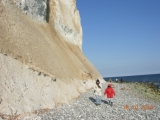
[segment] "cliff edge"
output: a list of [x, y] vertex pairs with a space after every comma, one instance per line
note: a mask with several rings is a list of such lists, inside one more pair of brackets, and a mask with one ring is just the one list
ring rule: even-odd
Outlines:
[[99, 79], [103, 80], [100, 74], [94, 67], [87, 59], [82, 52], [81, 48], [82, 44], [82, 30], [79, 13], [76, 7], [76, 0], [5, 0], [0, 0], [0, 116], [2, 117], [12, 115], [16, 116], [25, 113], [30, 113], [40, 109], [50, 109], [54, 108], [57, 104], [67, 103], [71, 100], [78, 97], [81, 92], [84, 92], [92, 87], [95, 79], [99, 78]]

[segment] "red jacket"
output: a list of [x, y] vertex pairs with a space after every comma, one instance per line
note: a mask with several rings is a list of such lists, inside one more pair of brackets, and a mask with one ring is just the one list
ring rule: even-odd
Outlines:
[[111, 88], [113, 87], [110, 87], [106, 88], [106, 89], [104, 93], [105, 96], [107, 96], [107, 98], [113, 98], [113, 94], [115, 97], [115, 93], [113, 89]]

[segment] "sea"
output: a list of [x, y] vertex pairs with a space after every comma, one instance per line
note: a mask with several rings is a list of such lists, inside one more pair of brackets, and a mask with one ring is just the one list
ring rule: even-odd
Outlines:
[[160, 87], [160, 74], [148, 74], [146, 75], [141, 75], [127, 76], [112, 77], [105, 77], [104, 80], [109, 81], [107, 80], [112, 79], [112, 81], [116, 81], [116, 79], [121, 80], [122, 78], [123, 81], [130, 82], [135, 82], [146, 83], [150, 82], [155, 83], [153, 84], [159, 87]]

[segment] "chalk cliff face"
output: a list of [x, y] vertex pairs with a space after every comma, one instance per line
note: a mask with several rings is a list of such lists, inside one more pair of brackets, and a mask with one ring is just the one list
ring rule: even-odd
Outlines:
[[76, 5], [75, 0], [35, 0], [14, 0], [14, 2], [18, 7], [22, 9], [23, 13], [32, 17], [32, 18], [41, 22], [49, 22], [51, 26], [59, 32], [63, 36], [65, 40], [78, 46], [81, 47], [82, 43], [82, 31], [80, 21], [79, 13], [77, 9], [76, 10]]
[[80, 18], [78, 10], [76, 8], [76, 0], [4, 0], [0, 0], [0, 117], [6, 117], [9, 115], [17, 115], [29, 112], [30, 113], [40, 109], [51, 109], [55, 107], [55, 105], [63, 103], [67, 103], [71, 100], [79, 96], [80, 93], [85, 91], [93, 86], [95, 81], [92, 81], [98, 78], [104, 81], [99, 73], [94, 67], [87, 59], [82, 52], [81, 48], [82, 44], [82, 30], [80, 22]]

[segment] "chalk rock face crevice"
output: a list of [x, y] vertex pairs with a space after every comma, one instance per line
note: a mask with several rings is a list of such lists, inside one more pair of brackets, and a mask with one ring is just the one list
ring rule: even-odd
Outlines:
[[82, 52], [81, 48], [82, 46], [82, 30], [79, 13], [76, 7], [76, 0], [0, 0], [0, 115], [6, 116], [11, 115], [17, 115], [42, 109], [52, 109], [58, 104], [68, 103], [72, 100], [78, 97], [80, 93], [84, 92], [93, 87], [94, 81], [98, 78], [103, 81], [102, 77], [96, 69], [85, 56]]

